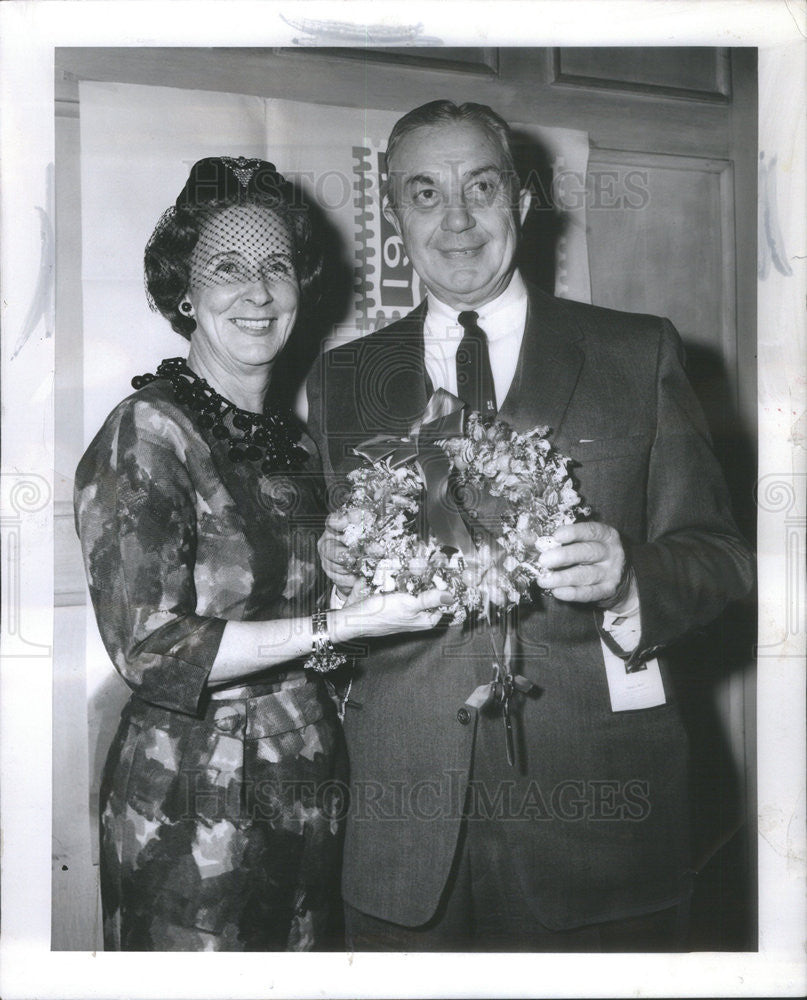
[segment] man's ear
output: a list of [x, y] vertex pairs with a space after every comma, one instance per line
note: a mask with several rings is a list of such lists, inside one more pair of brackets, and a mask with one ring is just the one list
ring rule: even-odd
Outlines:
[[396, 213], [387, 195], [385, 194], [382, 199], [382, 207], [383, 215], [392, 226], [400, 238], [402, 236], [401, 227]]
[[523, 227], [532, 201], [532, 193], [526, 188], [519, 191], [518, 208], [518, 212], [520, 225]]

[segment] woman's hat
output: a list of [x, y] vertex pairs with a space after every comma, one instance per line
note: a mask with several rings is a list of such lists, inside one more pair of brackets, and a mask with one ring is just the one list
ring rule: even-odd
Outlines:
[[187, 181], [175, 202], [176, 208], [197, 208], [213, 203], [248, 203], [256, 201], [264, 202], [273, 198], [283, 200], [288, 194], [288, 182], [276, 169], [273, 163], [257, 159], [225, 157], [209, 157], [197, 161], [192, 167]]

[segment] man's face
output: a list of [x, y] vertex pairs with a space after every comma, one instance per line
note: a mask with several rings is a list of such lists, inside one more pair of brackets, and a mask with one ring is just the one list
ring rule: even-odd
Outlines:
[[512, 204], [512, 178], [507, 177], [501, 149], [479, 125], [466, 123], [422, 127], [402, 138], [389, 165], [393, 205], [385, 201], [385, 214], [402, 239], [406, 252], [422, 281], [437, 298], [458, 310], [476, 308], [495, 298], [507, 286], [514, 269], [519, 226], [529, 206], [529, 193], [521, 190], [517, 207]]

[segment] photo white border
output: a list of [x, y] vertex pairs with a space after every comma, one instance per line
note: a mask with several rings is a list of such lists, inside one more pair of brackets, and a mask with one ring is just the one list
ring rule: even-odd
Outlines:
[[[805, 372], [804, 303], [807, 290], [804, 125], [807, 19], [804, 0], [532, 0], [494, 4], [482, 2], [242, 2], [235, 0], [12, 2], [0, 3], [0, 178], [2, 182], [0, 281], [2, 296], [3, 518], [9, 514], [8, 483], [23, 482], [24, 532], [20, 582], [21, 616], [15, 627], [35, 641], [52, 644], [53, 602], [53, 413], [54, 342], [40, 323], [17, 358], [10, 360], [37, 283], [41, 247], [35, 206], [46, 206], [45, 169], [54, 159], [54, 48], [61, 46], [281, 46], [291, 44], [295, 33], [278, 15], [370, 23], [421, 23], [425, 34], [455, 45], [746, 45], [759, 47], [760, 149], [778, 157], [780, 225], [794, 275], [759, 284], [760, 479], [770, 475], [800, 496], [807, 481], [805, 455]], [[805, 860], [804, 597], [787, 589], [803, 580], [805, 519], [792, 524], [795, 550], [786, 550], [781, 508], [759, 510], [760, 646], [776, 646], [779, 654], [760, 659], [758, 699], [760, 952], [669, 955], [307, 955], [104, 954], [50, 951], [51, 835], [51, 664], [47, 656], [16, 656], [6, 620], [0, 672], [0, 815], [2, 819], [2, 941], [0, 945], [0, 994], [4, 998], [179, 998], [488, 996], [798, 996], [807, 993]], [[4, 552], [3, 587], [14, 586], [8, 548]], [[795, 600], [796, 621], [785, 621], [785, 607]]]

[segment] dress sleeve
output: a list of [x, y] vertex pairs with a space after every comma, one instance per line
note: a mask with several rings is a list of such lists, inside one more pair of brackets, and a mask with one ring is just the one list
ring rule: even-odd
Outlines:
[[710, 443], [706, 422], [683, 368], [683, 346], [672, 324], [664, 320], [659, 343], [656, 388], [656, 435], [651, 454], [647, 485], [648, 541], [631, 546], [630, 556], [638, 584], [642, 625], [640, 641], [629, 662], [643, 662], [675, 638], [714, 619], [730, 601], [746, 596], [754, 582], [754, 560], [733, 519], [728, 491]]
[[76, 525], [81, 542], [90, 592], [101, 636], [115, 667], [135, 693], [150, 703], [189, 714], [196, 714], [227, 621], [196, 614], [194, 571], [196, 548], [196, 518], [195, 493], [184, 459], [183, 435], [169, 417], [150, 404], [136, 401], [113, 414], [87, 451], [77, 470], [75, 500]]

